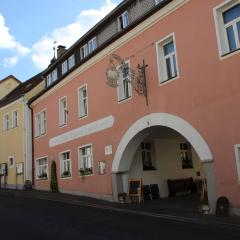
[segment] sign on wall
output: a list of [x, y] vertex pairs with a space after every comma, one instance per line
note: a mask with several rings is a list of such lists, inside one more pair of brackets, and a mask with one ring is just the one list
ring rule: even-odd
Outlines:
[[25, 164], [21, 163], [17, 163], [16, 166], [16, 171], [17, 175], [22, 175], [23, 173], [23, 165]]

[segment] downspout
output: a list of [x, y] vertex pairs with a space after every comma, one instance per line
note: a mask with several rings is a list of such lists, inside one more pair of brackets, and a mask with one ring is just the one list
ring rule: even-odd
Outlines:
[[28, 106], [31, 112], [31, 127], [32, 129], [31, 134], [32, 132], [31, 136], [32, 152], [32, 185], [34, 186], [35, 181], [33, 180], [35, 179], [34, 176], [35, 175], [34, 168], [35, 170], [34, 161], [34, 136], [33, 138], [34, 134], [33, 133], [34, 129], [33, 126], [34, 128], [33, 119], [33, 110], [30, 104], [28, 102]]

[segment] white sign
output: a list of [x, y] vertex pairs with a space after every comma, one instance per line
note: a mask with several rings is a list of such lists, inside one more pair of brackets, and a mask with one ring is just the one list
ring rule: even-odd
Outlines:
[[101, 131], [105, 130], [112, 127], [114, 123], [114, 118], [113, 116], [109, 116], [104, 118], [88, 124], [72, 130], [68, 132], [55, 137], [50, 139], [49, 141], [49, 145], [50, 147], [54, 147], [82, 137]]
[[23, 163], [17, 163], [16, 166], [16, 170], [18, 175], [24, 174], [23, 173]]
[[105, 155], [112, 155], [112, 145], [107, 145], [109, 146], [105, 146]]

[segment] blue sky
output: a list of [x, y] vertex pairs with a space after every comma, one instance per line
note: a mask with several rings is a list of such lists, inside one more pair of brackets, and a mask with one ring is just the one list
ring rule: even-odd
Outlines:
[[67, 0], [43, 0], [39, 1], [33, 0], [0, 0], [0, 80], [11, 74], [15, 76], [21, 81], [25, 81], [48, 66], [50, 60], [53, 56], [53, 42], [57, 40], [57, 45], [64, 45], [68, 47], [72, 45], [77, 40], [89, 29], [121, 2], [123, 0]]

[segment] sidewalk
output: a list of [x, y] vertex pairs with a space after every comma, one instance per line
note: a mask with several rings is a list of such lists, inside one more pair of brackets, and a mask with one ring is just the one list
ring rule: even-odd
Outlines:
[[215, 227], [233, 228], [240, 231], [240, 217], [230, 217], [220, 218], [215, 216], [209, 215], [203, 215], [197, 212], [190, 211], [186, 211], [177, 207], [166, 208], [166, 207], [154, 204], [150, 201], [139, 204], [140, 203], [129, 203], [123, 204], [96, 199], [88, 197], [59, 193], [54, 193], [45, 191], [29, 190], [10, 190], [0, 189], [0, 201], [2, 197], [24, 198], [33, 199], [37, 199], [67, 204], [74, 205], [82, 207], [88, 207], [92, 208], [103, 209], [107, 211], [111, 211], [122, 212], [152, 217], [164, 219], [168, 221], [175, 221], [188, 223], [189, 222], [204, 225], [211, 225]]

